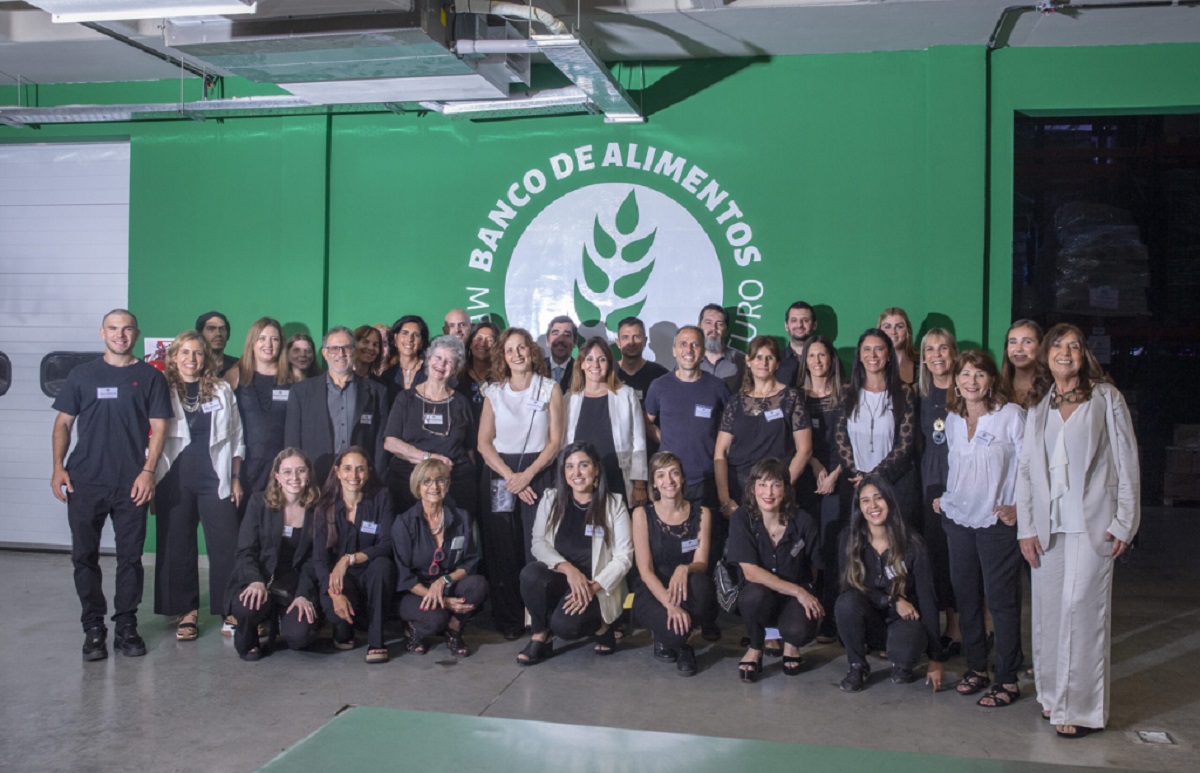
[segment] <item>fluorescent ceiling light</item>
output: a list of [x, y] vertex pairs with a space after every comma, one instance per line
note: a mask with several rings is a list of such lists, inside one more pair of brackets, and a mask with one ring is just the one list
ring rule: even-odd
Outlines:
[[31, 4], [52, 14], [52, 20], [56, 23], [70, 23], [226, 15], [256, 13], [256, 0], [163, 0], [159, 2], [152, 0], [32, 0]]

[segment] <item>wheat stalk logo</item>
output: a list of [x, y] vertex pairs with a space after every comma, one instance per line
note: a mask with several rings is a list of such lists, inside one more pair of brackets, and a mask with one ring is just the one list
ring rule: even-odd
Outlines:
[[646, 286], [654, 266], [654, 258], [648, 255], [655, 241], [657, 229], [642, 237], [632, 238], [639, 225], [640, 213], [635, 193], [632, 189], [618, 209], [614, 224], [615, 233], [609, 233], [601, 224], [598, 215], [594, 222], [592, 243], [583, 247], [583, 281], [576, 279], [574, 296], [577, 318], [585, 324], [598, 323], [608, 328], [607, 321], [612, 320], [614, 324], [625, 317], [638, 315], [644, 305], [647, 293]]

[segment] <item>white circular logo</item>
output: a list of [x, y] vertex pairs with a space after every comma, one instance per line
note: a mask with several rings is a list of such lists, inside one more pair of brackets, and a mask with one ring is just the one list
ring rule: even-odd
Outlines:
[[700, 305], [723, 296], [722, 270], [717, 251], [702, 225], [677, 201], [647, 186], [623, 183], [599, 183], [581, 187], [558, 198], [539, 212], [522, 232], [511, 253], [504, 290], [506, 316], [511, 324], [524, 325], [535, 331], [545, 330], [554, 316], [565, 315], [580, 322], [581, 330], [613, 339], [620, 319], [638, 315], [650, 331], [658, 322], [677, 324], [694, 320]]

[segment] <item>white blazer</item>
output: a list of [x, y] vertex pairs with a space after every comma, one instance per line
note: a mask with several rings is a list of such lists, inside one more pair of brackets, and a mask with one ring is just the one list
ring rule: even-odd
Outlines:
[[[632, 567], [633, 547], [629, 514], [621, 497], [610, 495], [606, 507], [606, 529], [611, 535], [611, 545], [607, 544], [603, 534], [592, 536], [592, 579], [601, 586], [597, 596], [604, 623], [613, 623], [621, 613], [626, 591], [625, 577]], [[548, 527], [550, 514], [557, 498], [557, 489], [550, 488], [545, 491], [539, 503], [532, 533], [532, 553], [534, 558], [551, 569], [566, 560], [554, 547], [557, 528], [552, 531]]]
[[[1099, 555], [1108, 556], [1113, 545], [1104, 538], [1107, 532], [1124, 542], [1132, 541], [1140, 522], [1140, 472], [1136, 441], [1128, 409], [1120, 392], [1109, 383], [1094, 385], [1091, 399], [1098, 401], [1087, 414], [1088, 458], [1071, 462], [1086, 465], [1086, 481], [1083, 495], [1085, 524], [1089, 540]], [[1049, 394], [1028, 413], [1018, 472], [1016, 493], [1018, 522], [1018, 538], [1038, 537], [1043, 549], [1048, 546], [1051, 533], [1051, 490], [1049, 462], [1045, 446], [1045, 434], [1051, 399]]]
[[[648, 481], [648, 471], [645, 434], [645, 420], [635, 392], [629, 386], [621, 384], [616, 392], [608, 391], [608, 406], [610, 419], [613, 425], [613, 440], [619, 466], [625, 479], [627, 501], [632, 501], [633, 481], [637, 480]], [[584, 397], [582, 392], [570, 393], [569, 399], [566, 443], [573, 443]]]
[[[219, 404], [212, 412], [209, 452], [218, 481], [218, 497], [225, 498], [231, 497], [232, 461], [234, 457], [245, 458], [245, 448], [241, 421], [233, 390], [224, 380], [218, 380], [214, 399]], [[156, 481], [161, 481], [181, 452], [190, 444], [191, 440], [183, 406], [175, 390], [170, 390], [174, 415], [167, 425], [163, 450], [156, 469]]]

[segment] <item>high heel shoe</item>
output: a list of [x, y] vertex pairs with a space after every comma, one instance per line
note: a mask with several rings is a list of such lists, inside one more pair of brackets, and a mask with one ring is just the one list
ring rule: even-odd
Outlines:
[[738, 666], [740, 681], [747, 683], [753, 683], [757, 681], [758, 675], [762, 670], [762, 661], [757, 661], [746, 660], [740, 662]]
[[796, 656], [782, 655], [782, 665], [783, 673], [788, 676], [799, 676], [802, 670], [804, 662], [803, 658], [798, 655]]

